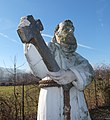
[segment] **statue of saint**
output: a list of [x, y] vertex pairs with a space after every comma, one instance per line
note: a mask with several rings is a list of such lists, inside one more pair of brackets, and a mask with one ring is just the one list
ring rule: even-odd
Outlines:
[[[39, 83], [41, 87], [39, 98], [38, 107], [38, 113], [37, 120], [91, 120], [90, 116], [85, 99], [84, 94], [84, 90], [86, 86], [90, 84], [93, 78], [94, 74], [93, 68], [87, 60], [76, 52], [77, 47], [77, 43], [76, 39], [74, 35], [74, 27], [72, 21], [68, 20], [66, 20], [57, 25], [57, 26], [54, 32], [54, 36], [52, 40], [48, 45], [48, 49], [49, 48], [57, 63], [60, 68], [60, 70], [56, 72], [51, 72], [46, 68], [45, 64], [42, 59], [42, 58], [37, 50], [33, 44], [25, 44], [25, 55], [29, 64], [30, 67], [34, 75], [39, 77], [43, 79], [39, 82]], [[28, 24], [28, 20], [24, 19], [24, 25]]]

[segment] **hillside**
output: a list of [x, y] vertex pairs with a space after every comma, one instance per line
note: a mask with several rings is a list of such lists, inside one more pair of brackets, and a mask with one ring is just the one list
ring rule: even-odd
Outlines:
[[[14, 69], [12, 68], [8, 68], [0, 67], [0, 81], [8, 81], [10, 77], [14, 74]], [[24, 70], [17, 69], [16, 72], [18, 74], [24, 73], [26, 71]]]

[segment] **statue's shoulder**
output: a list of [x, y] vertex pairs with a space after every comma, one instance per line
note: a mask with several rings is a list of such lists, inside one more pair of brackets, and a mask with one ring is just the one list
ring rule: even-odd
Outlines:
[[76, 65], [80, 65], [86, 70], [89, 72], [90, 72], [90, 75], [91, 73], [94, 77], [94, 71], [92, 66], [87, 59], [82, 56], [79, 54], [75, 52], [76, 56]]
[[88, 62], [88, 60], [78, 53], [76, 51], [74, 54], [76, 58], [76, 59], [79, 63], [84, 62]]
[[85, 58], [83, 57], [79, 54], [80, 53], [75, 52], [74, 51], [74, 55], [78, 58]]

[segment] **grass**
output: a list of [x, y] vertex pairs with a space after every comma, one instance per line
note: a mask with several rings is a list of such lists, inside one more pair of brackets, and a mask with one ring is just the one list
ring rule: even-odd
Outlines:
[[14, 86], [0, 86], [0, 97], [1, 95], [4, 96], [2, 95], [7, 96], [11, 96], [9, 95], [13, 94]]
[[[10, 95], [14, 94], [14, 86], [0, 86], [0, 96], [10, 96]], [[24, 86], [24, 92], [25, 92], [29, 91], [27, 92], [34, 91], [35, 89], [37, 95], [39, 91], [39, 88], [36, 86], [30, 85], [26, 85], [28, 86]], [[22, 90], [22, 86], [15, 86], [16, 94], [18, 94], [16, 95], [21, 94]]]
[[[38, 97], [39, 93], [39, 89], [37, 85], [27, 85], [25, 86], [24, 87], [24, 95], [23, 97], [22, 94], [22, 86], [15, 86], [15, 93], [16, 93], [14, 96], [14, 86], [0, 86], [0, 103], [3, 107], [5, 109], [1, 111], [3, 111], [10, 112], [10, 116], [13, 115], [14, 112], [15, 114], [16, 107], [15, 109], [15, 104], [16, 104], [18, 115], [18, 116], [22, 116], [22, 101], [24, 96], [24, 113], [26, 115], [32, 115], [32, 114], [37, 112]], [[7, 111], [8, 109], [9, 107], [9, 111]], [[11, 113], [12, 111], [12, 114]]]

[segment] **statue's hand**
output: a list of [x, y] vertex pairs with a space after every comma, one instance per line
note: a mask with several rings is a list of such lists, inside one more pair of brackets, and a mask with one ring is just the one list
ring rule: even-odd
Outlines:
[[18, 26], [18, 29], [22, 29], [20, 28], [28, 26], [32, 23], [30, 23], [28, 19], [27, 21], [27, 16], [23, 16], [25, 17], [21, 17], [20, 22]]
[[59, 84], [65, 85], [66, 84], [70, 83], [76, 79], [76, 77], [74, 73], [70, 70], [69, 69], [67, 70], [60, 70], [57, 72], [48, 72], [48, 76], [52, 79]]

